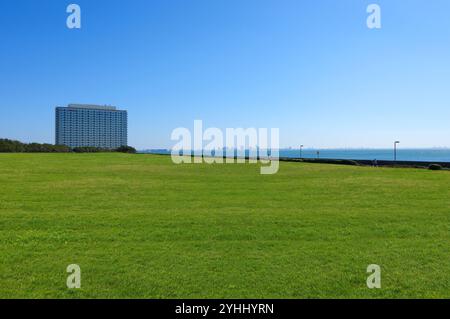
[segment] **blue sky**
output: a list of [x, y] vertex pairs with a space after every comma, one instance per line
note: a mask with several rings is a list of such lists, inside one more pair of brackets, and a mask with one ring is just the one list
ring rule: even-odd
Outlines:
[[[71, 1], [53, 0], [2, 0], [0, 6], [0, 137], [39, 142], [54, 142], [54, 106], [72, 103], [112, 104], [129, 111], [129, 144], [139, 148], [171, 147], [170, 134], [177, 127], [192, 128], [194, 119], [203, 119], [205, 127], [280, 127], [281, 146], [331, 147], [391, 147], [392, 141], [399, 138], [403, 147], [450, 147], [450, 25], [448, 0], [306, 0], [75, 0]], [[66, 26], [66, 7], [71, 3], [80, 4], [82, 11], [82, 30], [69, 30]], [[382, 30], [369, 30], [366, 25], [366, 6], [372, 3], [380, 4], [382, 11]]]

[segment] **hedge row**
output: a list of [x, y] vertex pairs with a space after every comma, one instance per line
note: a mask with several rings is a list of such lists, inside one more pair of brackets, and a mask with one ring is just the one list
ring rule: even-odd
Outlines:
[[132, 153], [136, 153], [136, 151], [133, 147], [127, 146], [123, 146], [113, 150], [94, 147], [83, 147], [71, 148], [67, 146], [63, 145], [42, 144], [36, 143], [32, 143], [28, 144], [17, 141], [6, 139], [0, 139], [0, 153], [67, 153], [71, 152], [82, 153], [114, 152]]

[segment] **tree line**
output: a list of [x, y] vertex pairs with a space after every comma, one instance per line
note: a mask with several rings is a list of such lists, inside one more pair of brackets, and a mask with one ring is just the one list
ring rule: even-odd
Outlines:
[[0, 139], [0, 153], [68, 153], [72, 152], [77, 153], [88, 153], [111, 152], [136, 153], [136, 149], [130, 146], [122, 146], [116, 149], [107, 149], [95, 147], [81, 147], [71, 148], [65, 145], [60, 145], [33, 143], [29, 143], [29, 144], [18, 141], [6, 139]]

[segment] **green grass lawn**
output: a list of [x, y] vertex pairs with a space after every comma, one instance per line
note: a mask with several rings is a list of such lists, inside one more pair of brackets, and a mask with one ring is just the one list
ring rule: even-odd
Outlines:
[[[395, 298], [450, 297], [450, 172], [409, 169], [397, 169], [290, 163], [281, 163], [279, 174], [273, 175], [260, 175], [258, 165], [173, 165], [170, 157], [147, 155], [100, 154], [0, 154], [0, 298], [335, 298]], [[66, 286], [66, 267], [74, 262], [82, 268], [82, 289], [70, 291]], [[379, 264], [382, 268], [382, 289], [369, 290], [366, 286], [368, 264]]]

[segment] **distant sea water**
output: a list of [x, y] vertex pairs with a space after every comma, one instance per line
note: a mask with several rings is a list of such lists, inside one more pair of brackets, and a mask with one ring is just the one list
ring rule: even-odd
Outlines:
[[[339, 159], [368, 160], [394, 160], [394, 153], [393, 149], [313, 149], [303, 149], [302, 153], [302, 157], [305, 158]], [[397, 149], [397, 161], [413, 161], [436, 162], [450, 162], [450, 149]], [[295, 158], [300, 158], [300, 149], [280, 149], [280, 157]], [[147, 153], [170, 154], [170, 150], [163, 149], [161, 150], [147, 150], [141, 152], [143, 153]]]
[[[319, 158], [338, 159], [370, 160], [378, 159], [376, 160], [394, 160], [394, 151], [390, 149], [336, 149], [312, 150], [308, 149], [302, 151], [302, 157], [307, 158], [318, 158], [317, 152], [319, 152]], [[397, 160], [402, 161], [413, 161], [436, 162], [450, 162], [450, 149], [399, 149], [397, 152]], [[280, 157], [300, 157], [300, 150], [280, 150]]]

